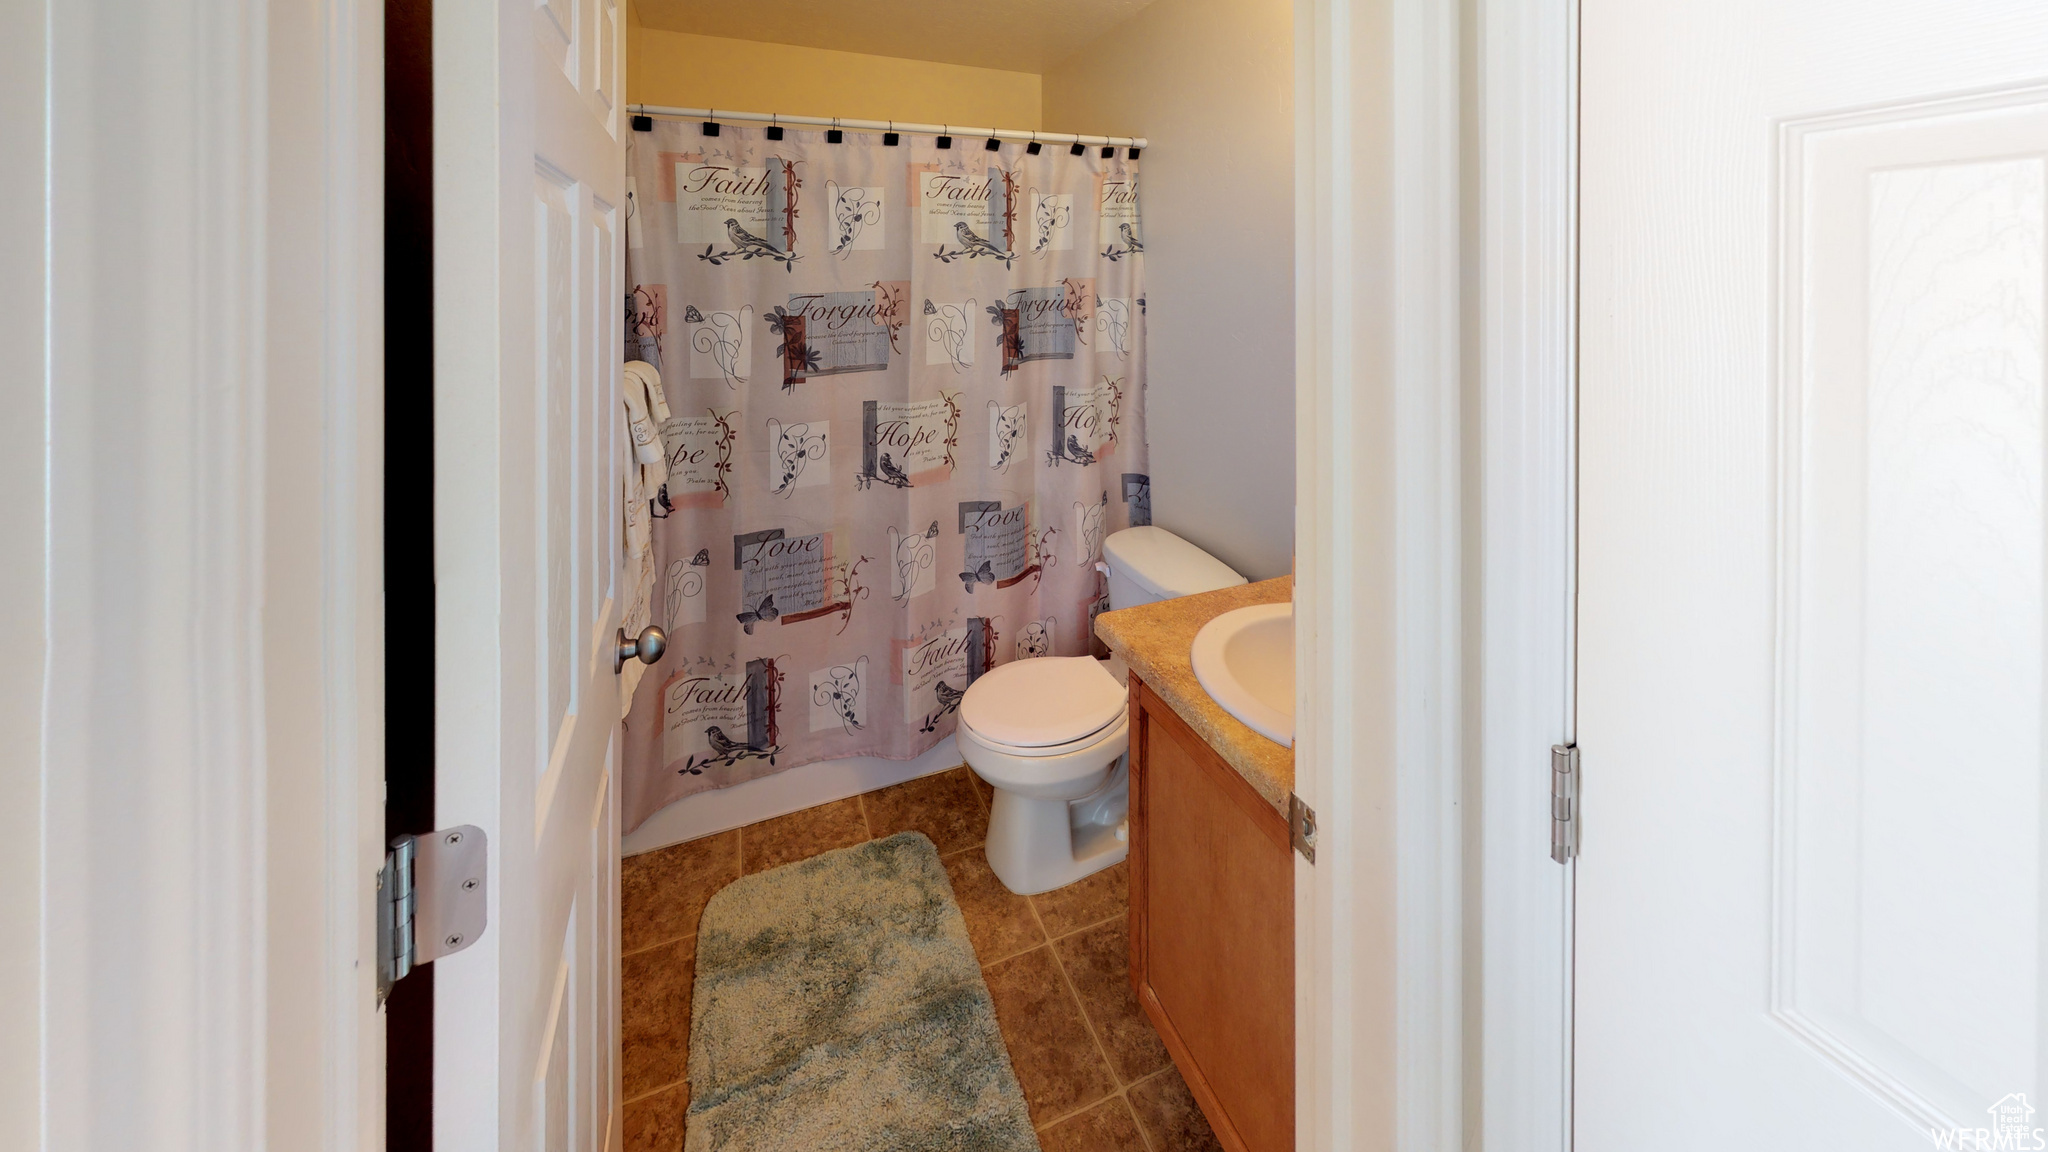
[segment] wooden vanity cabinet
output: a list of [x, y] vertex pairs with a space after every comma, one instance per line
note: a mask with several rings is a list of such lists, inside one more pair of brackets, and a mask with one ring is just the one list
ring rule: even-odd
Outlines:
[[1233, 1152], [1285, 1152], [1294, 1148], [1293, 858], [1287, 820], [1134, 674], [1131, 681], [1130, 971], [1134, 990], [1223, 1146]]

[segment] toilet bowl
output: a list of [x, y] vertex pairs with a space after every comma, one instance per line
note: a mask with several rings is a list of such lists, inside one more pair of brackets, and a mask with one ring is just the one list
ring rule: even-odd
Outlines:
[[[959, 708], [958, 742], [967, 764], [995, 789], [985, 850], [992, 870], [1013, 893], [1034, 894], [1065, 886], [1127, 858], [1129, 724], [1126, 685], [1091, 656], [1025, 658], [1000, 666], [972, 681]], [[1245, 578], [1195, 546], [1165, 530], [1147, 526], [1111, 534], [1103, 550], [1112, 610], [1246, 582]]]
[[1011, 891], [1027, 895], [1061, 887], [1125, 858], [1126, 840], [1121, 836], [1128, 796], [1101, 795], [1123, 787], [1122, 762], [1129, 743], [1125, 688], [1091, 656], [1029, 658], [1001, 666], [976, 680], [962, 701], [957, 737], [965, 761], [995, 789], [985, 850], [992, 870]]

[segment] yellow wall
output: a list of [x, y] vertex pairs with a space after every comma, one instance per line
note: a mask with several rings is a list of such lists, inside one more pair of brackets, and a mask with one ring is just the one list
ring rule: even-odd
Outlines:
[[627, 101], [635, 103], [868, 119], [957, 124], [988, 128], [1037, 129], [1041, 123], [1041, 84], [1039, 75], [785, 45], [701, 36], [642, 27], [629, 13], [627, 49]]

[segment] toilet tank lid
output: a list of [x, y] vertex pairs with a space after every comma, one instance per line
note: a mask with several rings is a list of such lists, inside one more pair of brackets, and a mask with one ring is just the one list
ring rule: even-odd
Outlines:
[[1127, 577], [1154, 595], [1169, 597], [1188, 595], [1247, 583], [1246, 578], [1195, 545], [1165, 529], [1154, 526], [1138, 526], [1113, 533], [1104, 541], [1104, 556], [1114, 573]]

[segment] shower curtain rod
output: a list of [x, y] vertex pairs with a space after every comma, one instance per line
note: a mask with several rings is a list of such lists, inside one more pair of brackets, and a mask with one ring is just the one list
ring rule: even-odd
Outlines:
[[864, 131], [885, 131], [929, 135], [947, 135], [971, 139], [986, 138], [1020, 141], [1037, 141], [1044, 144], [1075, 144], [1126, 147], [1142, 149], [1148, 146], [1147, 138], [1083, 135], [966, 126], [836, 118], [828, 118], [637, 104], [628, 104], [626, 110], [633, 115], [830, 128]]

